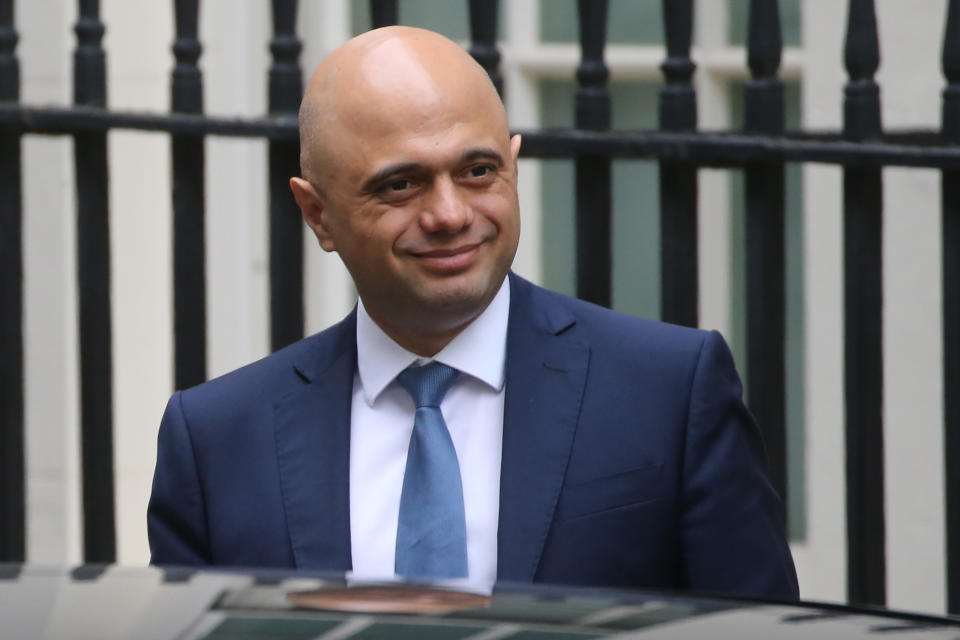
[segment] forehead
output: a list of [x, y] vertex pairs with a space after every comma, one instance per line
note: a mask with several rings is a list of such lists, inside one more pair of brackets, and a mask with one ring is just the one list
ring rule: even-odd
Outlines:
[[506, 133], [506, 121], [500, 101], [481, 69], [479, 78], [472, 68], [466, 72], [440, 65], [437, 69], [424, 66], [415, 53], [402, 50], [385, 65], [376, 59], [368, 60], [357, 79], [347, 91], [342, 92], [335, 109], [336, 117], [342, 127], [357, 136], [372, 137], [424, 133], [461, 126], [476, 126]]
[[393, 39], [368, 43], [363, 41], [336, 54], [319, 68], [310, 84], [317, 87], [316, 102], [325, 111], [314, 152], [326, 176], [342, 178], [345, 171], [356, 173], [378, 170], [383, 163], [400, 162], [435, 163], [446, 157], [456, 157], [473, 147], [482, 146], [505, 150], [509, 148], [509, 130], [503, 106], [485, 72], [457, 45], [448, 42], [436, 50]]
[[390, 80], [365, 92], [368, 99], [338, 114], [334, 135], [328, 139], [328, 149], [334, 152], [342, 168], [362, 173], [379, 170], [380, 165], [402, 162], [414, 162], [425, 165], [452, 163], [466, 152], [479, 147], [491, 148], [504, 154], [509, 145], [509, 130], [499, 102], [491, 104], [488, 98], [473, 87], [465, 86], [460, 92], [425, 81], [418, 82], [419, 90], [411, 92], [410, 83]]

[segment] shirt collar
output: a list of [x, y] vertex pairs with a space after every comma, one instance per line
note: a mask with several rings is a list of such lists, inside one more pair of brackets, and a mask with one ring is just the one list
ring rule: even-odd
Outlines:
[[423, 358], [403, 348], [391, 338], [371, 319], [364, 306], [362, 300], [358, 300], [357, 319], [357, 367], [364, 398], [370, 406], [399, 373], [416, 362], [423, 364], [433, 360], [438, 361], [480, 380], [493, 389], [499, 391], [503, 388], [507, 330], [510, 297], [509, 280], [505, 278], [498, 292], [487, 308], [432, 358]]

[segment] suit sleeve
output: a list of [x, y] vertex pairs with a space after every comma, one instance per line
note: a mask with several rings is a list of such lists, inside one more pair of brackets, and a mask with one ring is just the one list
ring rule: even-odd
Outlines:
[[169, 401], [161, 422], [158, 439], [157, 461], [152, 490], [147, 513], [147, 526], [152, 565], [202, 565], [211, 563], [207, 533], [205, 506], [191, 438], [183, 409], [181, 392], [176, 392]]
[[767, 475], [765, 453], [758, 428], [741, 400], [742, 388], [729, 350], [719, 333], [712, 332], [704, 339], [691, 388], [683, 466], [683, 505], [681, 526], [683, 571], [689, 588], [705, 592], [745, 593], [792, 598], [798, 597], [796, 573], [785, 534], [783, 506]]

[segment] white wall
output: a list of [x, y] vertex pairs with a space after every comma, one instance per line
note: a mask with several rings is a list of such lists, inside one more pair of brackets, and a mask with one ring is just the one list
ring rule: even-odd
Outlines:
[[[939, 172], [931, 170], [889, 169], [884, 171], [884, 234], [885, 273], [884, 340], [886, 376], [885, 383], [885, 484], [888, 520], [887, 544], [889, 601], [895, 606], [918, 609], [943, 610], [945, 575], [944, 539], [942, 346], [940, 186]], [[883, 89], [884, 126], [906, 128], [939, 125], [942, 81], [939, 71], [946, 2], [929, 2], [924, 12], [912, 11], [901, 3], [884, 0], [878, 4], [880, 39], [884, 44], [884, 63], [877, 77]]]
[[[79, 557], [78, 412], [76, 333], [74, 212], [72, 188], [72, 147], [66, 139], [29, 136], [23, 142], [24, 183], [23, 204], [25, 303], [24, 307], [25, 367], [25, 399], [27, 490], [27, 558], [37, 563], [58, 564], [76, 562]], [[21, 38], [17, 51], [21, 60], [22, 99], [35, 103], [63, 103], [70, 99], [69, 71], [71, 44], [62, 34], [68, 33], [75, 18], [72, 5], [59, 3], [42, 12], [30, 9], [29, 3], [22, 1], [15, 6]]]
[[[805, 403], [806, 417], [807, 540], [793, 548], [803, 595], [820, 599], [843, 601], [846, 593], [844, 467], [842, 337], [842, 230], [839, 169], [820, 165], [804, 165], [804, 241], [806, 353]], [[843, 2], [804, 2], [803, 33], [806, 39], [802, 93], [802, 112], [805, 127], [840, 127], [842, 104], [840, 98], [845, 75], [840, 63], [845, 24]], [[810, 38], [818, 37], [819, 46], [810, 46]]]

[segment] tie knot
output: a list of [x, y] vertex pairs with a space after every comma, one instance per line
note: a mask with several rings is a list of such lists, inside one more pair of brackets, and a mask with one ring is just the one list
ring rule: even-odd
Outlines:
[[440, 403], [459, 373], [458, 370], [437, 362], [432, 362], [422, 367], [410, 366], [397, 376], [397, 380], [413, 398], [417, 408], [426, 407], [439, 407]]

